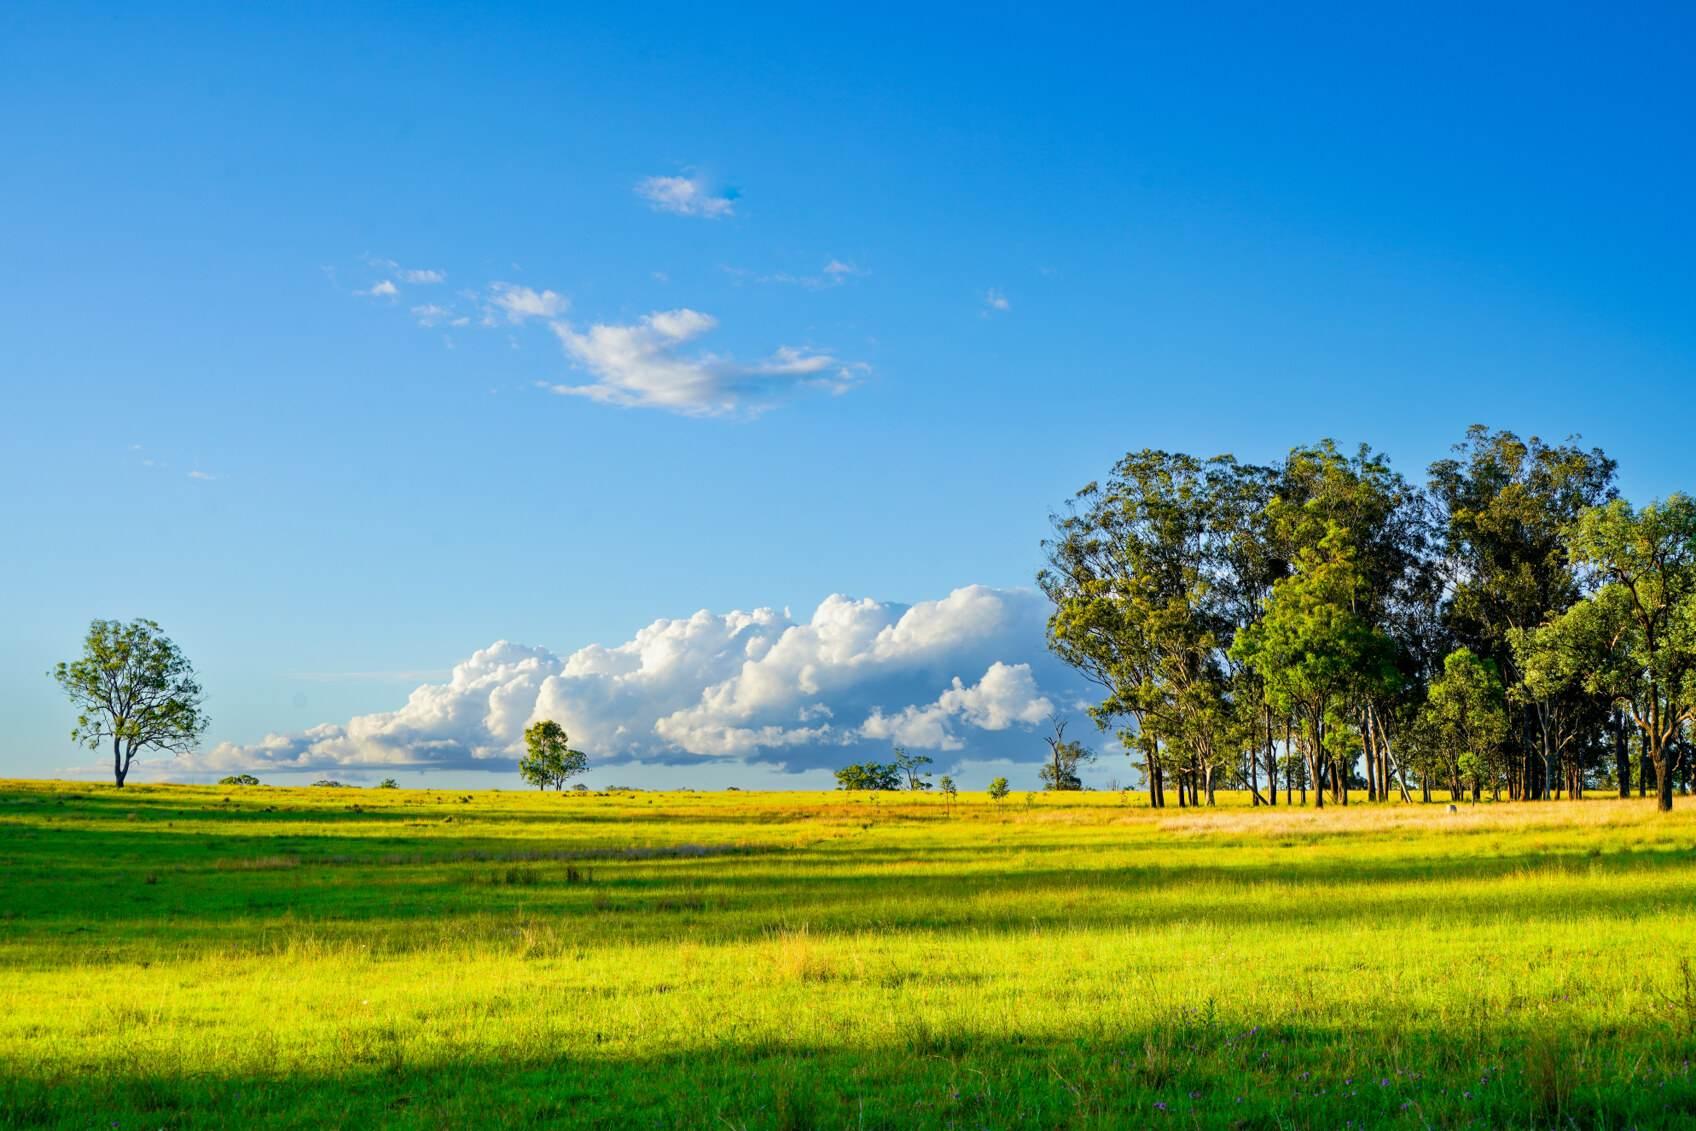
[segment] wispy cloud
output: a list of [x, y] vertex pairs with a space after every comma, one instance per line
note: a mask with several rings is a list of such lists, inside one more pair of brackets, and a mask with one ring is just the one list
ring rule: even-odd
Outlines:
[[1007, 297], [998, 289], [992, 288], [986, 293], [984, 300], [984, 315], [988, 316], [993, 313], [1005, 313], [1011, 311], [1011, 304]]
[[500, 315], [509, 323], [520, 323], [531, 318], [553, 319], [562, 316], [569, 308], [570, 304], [567, 298], [551, 290], [538, 291], [530, 287], [501, 282], [497, 282], [490, 285], [490, 297], [484, 325], [494, 325]]
[[[513, 350], [522, 349], [526, 327], [539, 322], [552, 332], [571, 365], [591, 378], [580, 382], [544, 380], [533, 383], [551, 392], [623, 407], [655, 408], [693, 416], [756, 416], [801, 389], [843, 394], [870, 372], [866, 364], [844, 359], [821, 347], [781, 344], [761, 359], [743, 360], [697, 347], [699, 340], [719, 327], [714, 316], [689, 308], [656, 310], [634, 321], [592, 323], [585, 327], [568, 319], [572, 300], [556, 290], [496, 280], [481, 289], [462, 288], [431, 302], [415, 302], [405, 308], [420, 327], [445, 330], [473, 325], [502, 332]], [[830, 257], [814, 276], [765, 280], [828, 287], [865, 272], [850, 262]], [[360, 294], [396, 299], [400, 291], [391, 278]], [[444, 347], [455, 348], [454, 336], [443, 334]]]
[[699, 174], [689, 176], [650, 176], [639, 181], [635, 187], [635, 192], [655, 210], [680, 215], [716, 219], [731, 216], [734, 210], [734, 192], [712, 190]]
[[216, 481], [220, 476], [197, 469], [188, 472], [187, 477], [194, 480], [205, 481]]
[[842, 260], [831, 258], [815, 273], [798, 274], [787, 272], [761, 273], [738, 267], [725, 266], [721, 269], [738, 282], [747, 282], [764, 285], [784, 285], [816, 290], [840, 286], [849, 279], [865, 275], [866, 271]]
[[690, 415], [758, 414], [793, 388], [818, 388], [840, 393], [851, 386], [865, 367], [846, 363], [828, 353], [782, 345], [763, 361], [743, 364], [712, 353], [686, 354], [682, 348], [718, 327], [716, 318], [688, 308], [650, 313], [635, 324], [595, 324], [582, 333], [559, 321], [552, 325], [569, 357], [596, 378], [591, 384], [543, 384], [553, 392], [622, 406], [659, 408]]
[[431, 268], [413, 268], [403, 267], [396, 259], [367, 255], [362, 258], [369, 266], [387, 271], [402, 282], [415, 285], [439, 284], [446, 281], [447, 275], [444, 270]]
[[464, 326], [469, 324], [469, 317], [458, 313], [453, 309], [432, 303], [411, 307], [411, 313], [420, 326], [431, 327], [439, 325]]

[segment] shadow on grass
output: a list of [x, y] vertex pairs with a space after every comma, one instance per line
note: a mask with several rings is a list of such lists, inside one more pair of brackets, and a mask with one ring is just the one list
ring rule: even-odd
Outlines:
[[334, 1070], [222, 1073], [163, 1063], [92, 1064], [52, 1075], [10, 1070], [0, 1080], [0, 1127], [547, 1126], [590, 1127], [1232, 1127], [1678, 1127], [1696, 1121], [1696, 1083], [1679, 1047], [1657, 1032], [1610, 1033], [1618, 1048], [1610, 1059], [1571, 1063], [1570, 1051], [1595, 1036], [1575, 1031], [1539, 1034], [1504, 1026], [1458, 1034], [1425, 1027], [1359, 1033], [1343, 1027], [1246, 1026], [1187, 1009], [1147, 1028], [1058, 1038], [957, 1034], [910, 1023], [896, 1044], [827, 1048], [777, 1040], [736, 1040], [655, 1056], [536, 1051], [504, 1057], [431, 1045], [433, 1059], [413, 1060], [405, 1043], [380, 1026], [345, 1033]]
[[691, 938], [714, 943], [756, 939], [799, 922], [821, 931], [1024, 931], [1046, 927], [1152, 930], [1222, 921], [1245, 931], [1265, 926], [1313, 928], [1364, 923], [1498, 923], [1505, 897], [1492, 885], [1534, 873], [1553, 882], [1522, 887], [1510, 896], [1514, 919], [1526, 926], [1591, 917], [1621, 920], [1696, 908], [1696, 853], [1688, 848], [1598, 854], [1575, 839], [1558, 850], [1456, 855], [1443, 837], [1419, 841], [1403, 856], [1352, 857], [1323, 848], [1234, 854], [1230, 865], [1203, 861], [1219, 850], [1192, 840], [1146, 840], [1119, 848], [1075, 839], [976, 848], [862, 842], [851, 836], [794, 847], [735, 843], [638, 846], [634, 851], [591, 840], [474, 837], [466, 827], [450, 835], [375, 837], [293, 832], [273, 835], [186, 832], [153, 821], [38, 827], [0, 846], [8, 881], [0, 889], [0, 940], [17, 962], [78, 962], [78, 935], [111, 953], [168, 943], [174, 951], [236, 952], [274, 943], [278, 930], [328, 941], [380, 941], [390, 953], [439, 945], [441, 924], [462, 921], [496, 939], [518, 917], [569, 923], [574, 946], [604, 946]]

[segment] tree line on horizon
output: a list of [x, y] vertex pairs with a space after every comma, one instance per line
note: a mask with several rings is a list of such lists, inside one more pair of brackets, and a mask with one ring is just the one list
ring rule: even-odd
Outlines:
[[1555, 444], [1477, 425], [1416, 485], [1367, 444], [1347, 453], [1331, 440], [1296, 448], [1274, 465], [1154, 450], [1131, 452], [1054, 516], [1038, 583], [1051, 602], [1048, 644], [1102, 691], [1089, 713], [1133, 758], [1154, 806], [1212, 804], [1218, 788], [1247, 789], [1255, 804], [1347, 802], [1351, 787], [1373, 800], [1503, 796], [1517, 800], [1579, 798], [1596, 787], [1653, 794], [1664, 811], [1696, 771], [1696, 502], [1679, 493], [1635, 508], [1617, 492], [1615, 460], [1572, 439]]

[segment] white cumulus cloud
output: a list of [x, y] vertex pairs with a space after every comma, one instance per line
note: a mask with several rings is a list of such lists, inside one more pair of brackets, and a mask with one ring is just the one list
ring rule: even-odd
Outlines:
[[653, 209], [674, 214], [715, 219], [733, 215], [734, 198], [724, 193], [713, 191], [699, 175], [689, 176], [652, 176], [644, 178], [637, 183], [635, 190]]
[[867, 738], [887, 739], [911, 747], [953, 751], [964, 749], [966, 744], [957, 732], [959, 721], [985, 731], [1001, 731], [1015, 725], [1033, 726], [1054, 712], [1054, 703], [1038, 692], [1029, 663], [1009, 665], [998, 660], [990, 665], [979, 682], [967, 687], [959, 677], [928, 706], [907, 706], [898, 715], [888, 716], [875, 708], [860, 731]]
[[455, 666], [445, 681], [423, 683], [398, 708], [246, 744], [225, 743], [178, 764], [192, 773], [415, 767], [512, 771], [528, 723], [545, 718], [561, 722], [576, 745], [600, 762], [763, 762], [803, 770], [879, 755], [893, 742], [918, 749], [1033, 762], [1042, 752], [1032, 728], [1077, 696], [1078, 679], [1043, 648], [1043, 599], [1032, 591], [965, 586], [938, 600], [908, 606], [836, 595], [827, 598], [804, 620], [772, 608], [656, 620], [616, 646], [593, 644], [563, 655], [538, 647], [498, 641]]
[[548, 384], [550, 391], [623, 406], [652, 407], [695, 415], [718, 415], [745, 411], [758, 412], [789, 388], [812, 387], [841, 392], [852, 384], [859, 369], [826, 353], [783, 345], [762, 361], [744, 364], [709, 352], [690, 354], [680, 348], [718, 327], [713, 316], [687, 308], [652, 313], [633, 324], [596, 324], [581, 332], [561, 321], [552, 325], [568, 356], [596, 379], [589, 384]]
[[519, 323], [531, 318], [554, 319], [564, 314], [570, 305], [567, 298], [551, 290], [538, 291], [526, 286], [497, 282], [490, 285], [490, 301], [487, 321], [494, 322], [496, 314], [503, 315], [508, 322]]

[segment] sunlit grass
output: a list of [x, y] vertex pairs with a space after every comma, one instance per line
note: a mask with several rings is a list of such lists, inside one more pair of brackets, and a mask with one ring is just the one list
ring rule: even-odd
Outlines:
[[1696, 994], [1679, 965], [1696, 954], [1696, 806], [1658, 817], [1648, 802], [1401, 806], [1255, 810], [1233, 795], [1219, 811], [1150, 811], [1122, 794], [984, 798], [752, 793], [597, 795], [201, 787], [100, 787], [0, 782], [0, 1116], [12, 1125], [129, 1127], [294, 1125], [909, 1126], [1678, 1126], [1696, 1118]]

